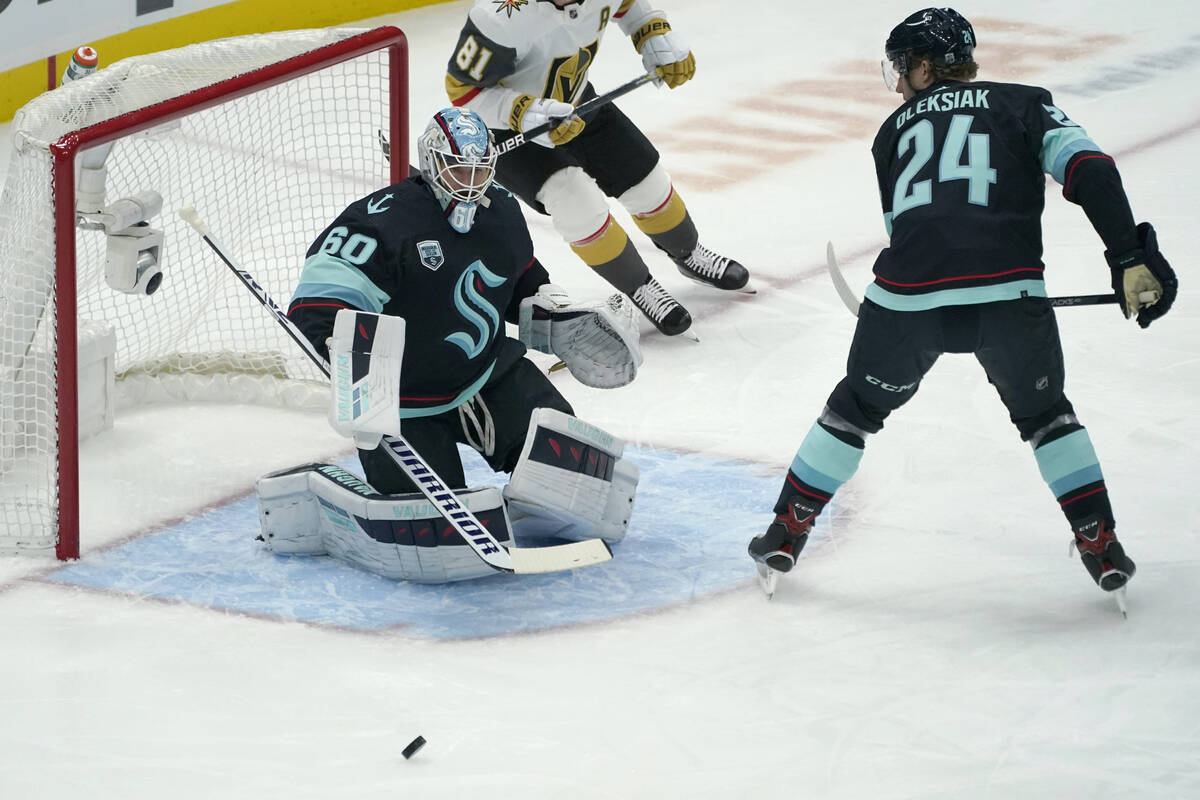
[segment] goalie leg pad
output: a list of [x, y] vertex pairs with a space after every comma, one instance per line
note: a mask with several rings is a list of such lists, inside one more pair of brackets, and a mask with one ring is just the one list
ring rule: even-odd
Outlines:
[[[256, 484], [264, 542], [274, 552], [287, 555], [327, 555], [383, 577], [422, 583], [442, 583], [483, 577], [497, 572], [483, 561], [422, 494], [382, 495], [360, 479], [338, 467], [325, 464], [310, 464], [262, 477]], [[512, 544], [509, 522], [500, 492], [493, 487], [460, 491], [457, 496], [503, 546]]]
[[541, 408], [534, 411], [523, 451], [503, 492], [514, 531], [522, 536], [545, 537], [575, 541], [599, 537], [610, 543], [621, 541], [626, 535], [639, 476], [638, 466], [622, 456], [624, 442], [596, 427], [556, 410]]

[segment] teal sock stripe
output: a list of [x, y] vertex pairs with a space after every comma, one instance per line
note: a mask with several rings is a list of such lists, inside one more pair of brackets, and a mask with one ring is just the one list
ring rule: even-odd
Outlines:
[[815, 422], [797, 451], [790, 468], [793, 474], [806, 483], [831, 495], [856, 472], [864, 450], [845, 443], [835, 437]]
[[1034, 453], [1042, 476], [1056, 498], [1082, 486], [1103, 480], [1100, 466], [1089, 436], [1084, 428], [1035, 449]]

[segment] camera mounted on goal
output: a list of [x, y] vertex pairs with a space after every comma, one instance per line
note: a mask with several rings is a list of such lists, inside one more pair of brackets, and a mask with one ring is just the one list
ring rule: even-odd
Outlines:
[[160, 287], [163, 275], [161, 267], [164, 238], [162, 229], [150, 227], [149, 220], [161, 211], [163, 200], [158, 191], [146, 190], [95, 211], [77, 210], [77, 219], [81, 228], [95, 230], [103, 230], [106, 234], [105, 279], [111, 288], [128, 294], [151, 295]]

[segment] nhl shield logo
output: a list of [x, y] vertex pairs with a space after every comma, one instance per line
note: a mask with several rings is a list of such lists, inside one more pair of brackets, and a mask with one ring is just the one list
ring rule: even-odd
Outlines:
[[440, 243], [435, 240], [427, 240], [416, 243], [421, 264], [430, 269], [435, 271], [443, 265], [445, 258]]

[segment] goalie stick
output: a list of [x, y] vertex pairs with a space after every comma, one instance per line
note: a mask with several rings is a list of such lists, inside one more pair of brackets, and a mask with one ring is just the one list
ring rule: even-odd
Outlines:
[[[596, 96], [576, 107], [574, 116], [582, 117], [594, 112], [601, 107], [638, 88], [657, 79], [657, 74], [647, 73], [639, 76], [601, 95]], [[496, 144], [496, 155], [500, 156], [561, 125], [567, 118], [552, 118], [548, 121], [525, 132], [520, 132]], [[384, 158], [390, 162], [390, 143], [386, 135], [382, 130], [378, 130], [377, 135]]]
[[[832, 242], [828, 242], [826, 255], [828, 270], [840, 299], [851, 313], [857, 317], [861, 302], [850, 288], [838, 265]], [[1079, 295], [1060, 296], [1047, 298], [1052, 307], [1068, 307], [1088, 305], [1116, 304], [1120, 301], [1114, 292], [1107, 294]], [[1154, 292], [1144, 292], [1139, 298], [1144, 302], [1151, 302], [1151, 298], [1158, 299]]]
[[[500, 545], [492, 535], [458, 499], [455, 494], [402, 436], [385, 436], [382, 441], [389, 456], [419, 488], [483, 561], [498, 571], [519, 574], [534, 574], [567, 570], [606, 562], [612, 558], [612, 551], [602, 539], [591, 539], [559, 545], [532, 548], [506, 547]], [[330, 372], [329, 365], [271, 297], [246, 270], [239, 266], [211, 236], [208, 228], [194, 208], [180, 208], [179, 215], [200, 234], [207, 244], [244, 285], [275, 318], [289, 336], [328, 378]]]

